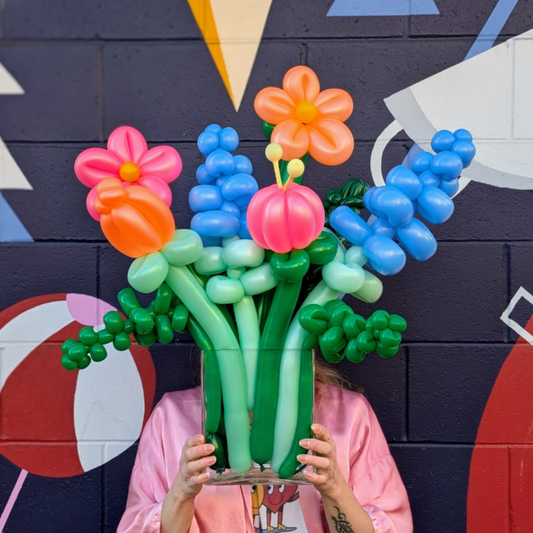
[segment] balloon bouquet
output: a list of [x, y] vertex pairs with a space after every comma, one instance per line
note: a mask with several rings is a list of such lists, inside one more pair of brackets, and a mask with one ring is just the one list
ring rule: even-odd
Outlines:
[[[105, 329], [82, 328], [77, 338], [64, 342], [62, 364], [68, 370], [82, 369], [107, 357], [105, 345], [110, 342], [118, 350], [128, 350], [132, 336], [140, 346], [174, 341], [174, 332], [189, 332], [203, 352], [206, 440], [215, 444], [216, 470], [245, 474], [254, 462], [262, 468], [267, 464], [280, 479], [292, 478], [298, 470], [299, 440], [310, 435], [314, 399], [313, 350], [318, 346], [326, 362], [361, 362], [370, 351], [387, 358], [397, 353], [407, 321], [380, 309], [366, 319], [341, 300], [346, 293], [371, 304], [382, 295], [382, 282], [370, 269], [387, 277], [401, 271], [406, 261], [405, 250], [417, 261], [427, 260], [436, 252], [436, 239], [415, 213], [435, 225], [446, 221], [454, 211], [451, 197], [457, 189], [459, 175], [476, 154], [470, 134], [464, 130], [437, 132], [431, 144], [437, 155], [425, 152], [415, 156], [411, 169], [401, 165], [390, 170], [384, 187], [370, 187], [361, 180], [349, 180], [342, 189], [331, 190], [324, 205], [314, 191], [301, 184], [308, 156], [325, 165], [340, 165], [351, 156], [355, 140], [344, 122], [354, 110], [351, 96], [342, 89], [320, 90], [318, 78], [310, 68], [301, 65], [287, 71], [282, 88], [268, 87], [258, 93], [254, 104], [270, 142], [265, 153], [274, 166], [275, 183], [259, 191], [249, 158], [233, 154], [240, 141], [235, 129], [211, 124], [198, 137], [198, 147], [206, 161], [196, 171], [198, 184], [190, 190], [189, 205], [195, 213], [189, 229], [176, 229], [170, 209], [171, 193], [168, 185], [182, 170], [180, 155], [168, 145], [148, 149], [142, 134], [125, 125], [111, 133], [107, 150], [93, 147], [81, 153], [75, 162], [76, 177], [91, 189], [86, 201], [90, 215], [100, 222], [103, 233], [113, 246], [134, 260], [128, 271], [129, 287], [117, 294], [124, 314], [112, 310], [104, 318]], [[133, 290], [156, 294], [150, 306], [142, 308]], [[373, 216], [366, 222], [358, 213], [365, 206]]]

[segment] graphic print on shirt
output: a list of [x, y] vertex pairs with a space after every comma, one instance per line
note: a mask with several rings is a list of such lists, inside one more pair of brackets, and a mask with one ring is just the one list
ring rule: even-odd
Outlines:
[[252, 506], [253, 522], [256, 533], [275, 533], [296, 531], [299, 533], [307, 533], [299, 500], [298, 486], [268, 485], [257, 485], [252, 488]]

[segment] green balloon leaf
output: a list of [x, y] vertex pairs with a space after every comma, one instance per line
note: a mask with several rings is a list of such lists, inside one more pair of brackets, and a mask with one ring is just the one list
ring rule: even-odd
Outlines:
[[310, 304], [301, 309], [298, 315], [298, 319], [301, 327], [311, 334], [320, 335], [326, 332], [328, 325], [328, 314], [324, 307], [317, 304]]
[[203, 245], [199, 234], [192, 230], [188, 229], [177, 229], [170, 241], [165, 244], [161, 249], [161, 253], [170, 265], [183, 266], [193, 263], [201, 258], [203, 251]]
[[112, 334], [115, 335], [121, 332], [124, 327], [124, 323], [120, 314], [116, 311], [110, 311], [104, 315], [103, 320], [107, 331]]
[[356, 346], [361, 352], [368, 353], [375, 351], [376, 347], [376, 341], [374, 338], [372, 333], [368, 331], [364, 331], [359, 334], [356, 340]]
[[78, 368], [77, 363], [69, 358], [68, 355], [63, 355], [61, 359], [62, 366], [67, 370], [71, 371], [76, 369]]
[[107, 358], [107, 351], [103, 345], [99, 343], [94, 343], [90, 348], [90, 354], [92, 359], [96, 362], [100, 362]]
[[357, 347], [357, 343], [355, 338], [352, 338], [348, 343], [345, 352], [346, 357], [350, 362], [355, 363], [359, 363], [363, 361], [366, 355], [364, 352], [360, 351]]
[[98, 334], [94, 331], [92, 327], [87, 326], [81, 329], [78, 335], [79, 340], [83, 345], [87, 346], [91, 346], [98, 341]]
[[320, 265], [324, 265], [332, 261], [337, 254], [338, 242], [337, 238], [329, 231], [322, 231], [318, 238], [316, 239], [305, 249], [312, 264]]
[[280, 254], [282, 253], [274, 253], [270, 261], [270, 265], [272, 270], [272, 274], [280, 281], [288, 283], [293, 283], [302, 279], [308, 271], [310, 266], [309, 256], [305, 250], [297, 250], [293, 249], [290, 253]]
[[407, 326], [407, 322], [404, 318], [400, 316], [395, 314], [391, 314], [389, 318], [389, 327], [394, 331], [400, 332], [401, 333], [406, 330]]
[[127, 275], [129, 284], [137, 291], [148, 294], [156, 290], [163, 282], [168, 274], [169, 266], [167, 259], [159, 252], [155, 252], [138, 258], [134, 260], [129, 269]]
[[363, 317], [359, 315], [355, 314], [346, 315], [343, 321], [342, 326], [348, 339], [352, 340], [356, 338], [361, 332], [365, 330], [365, 321]]
[[340, 327], [332, 327], [319, 337], [319, 345], [322, 352], [328, 352], [331, 354], [338, 354], [346, 347], [347, 341], [342, 328]]

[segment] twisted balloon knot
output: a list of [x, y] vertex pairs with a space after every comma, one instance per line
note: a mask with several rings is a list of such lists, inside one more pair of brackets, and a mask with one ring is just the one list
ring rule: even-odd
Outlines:
[[94, 203], [95, 210], [101, 214], [107, 214], [114, 208], [122, 204], [127, 200], [128, 196], [126, 189], [122, 186], [122, 182], [116, 178], [106, 178], [99, 183], [97, 187], [97, 198]]

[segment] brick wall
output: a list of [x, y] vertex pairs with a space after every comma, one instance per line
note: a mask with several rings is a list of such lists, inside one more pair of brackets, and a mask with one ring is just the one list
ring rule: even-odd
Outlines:
[[[186, 199], [200, 158], [194, 140], [208, 123], [234, 126], [242, 137], [239, 152], [251, 157], [259, 185], [271, 183], [273, 173], [264, 158], [261, 125], [253, 110], [253, 98], [261, 87], [280, 84], [285, 70], [296, 64], [307, 64], [316, 71], [324, 87], [342, 87], [353, 95], [356, 110], [347, 123], [357, 139], [353, 157], [341, 167], [325, 168], [311, 161], [305, 179], [320, 194], [354, 176], [372, 182], [369, 170], [370, 153], [377, 135], [393, 120], [382, 99], [463, 60], [497, 1], [437, 0], [440, 16], [394, 17], [325, 17], [332, 0], [274, 0], [240, 112], [236, 113], [185, 0], [3, 0], [1, 14], [0, 60], [25, 90], [24, 96], [0, 96], [0, 135], [32, 185], [34, 191], [2, 191], [36, 242], [32, 243], [0, 243], [0, 311], [32, 295], [79, 291], [115, 303], [115, 294], [125, 286], [129, 260], [110, 247], [84, 208], [87, 189], [76, 180], [72, 168], [77, 153], [90, 146], [103, 146], [111, 131], [123, 123], [139, 128], [151, 143], [167, 143], [178, 149], [184, 161], [184, 174], [172, 184], [174, 213], [179, 226], [186, 227], [191, 216]], [[499, 369], [517, 338], [498, 318], [519, 285], [533, 291], [532, 192], [492, 187], [473, 182], [456, 198], [456, 210], [451, 221], [433, 230], [440, 244], [436, 255], [425, 264], [409, 260], [402, 274], [384, 280], [384, 297], [373, 307], [353, 302], [363, 315], [378, 307], [405, 315], [409, 324], [401, 352], [390, 361], [372, 355], [359, 366], [341, 363], [342, 372], [355, 384], [364, 386], [381, 422], [410, 494], [417, 532], [465, 532], [466, 501], [470, 456], [484, 407]], [[135, 447], [98, 469], [75, 478], [55, 479], [29, 475], [4, 532], [114, 532], [124, 507], [129, 476], [135, 454]], [[172, 345], [151, 348], [157, 375], [156, 402], [164, 392], [194, 386], [199, 380], [192, 370], [197, 352], [187, 336]], [[532, 3], [521, 0], [499, 36], [503, 40], [532, 28]], [[0, 456], [0, 510], [5, 504], [20, 470]], [[385, 151], [385, 168], [400, 164], [412, 143], [402, 131]]]

